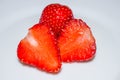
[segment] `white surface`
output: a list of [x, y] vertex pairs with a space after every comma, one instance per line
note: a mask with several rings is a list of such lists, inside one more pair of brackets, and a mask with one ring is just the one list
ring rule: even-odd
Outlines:
[[[0, 80], [76, 80], [74, 79], [81, 80], [120, 80], [120, 29], [120, 1], [118, 0], [76, 0], [72, 1], [62, 0], [0, 0]], [[27, 34], [27, 29], [32, 26], [39, 21], [39, 18], [42, 11], [45, 6], [49, 4], [50, 3], [61, 3], [67, 5], [72, 9], [74, 14], [76, 18], [80, 18], [84, 20], [91, 28], [94, 35], [96, 39], [97, 46], [97, 50], [95, 59], [93, 61], [85, 63], [79, 63], [63, 64], [62, 67], [62, 71], [58, 74], [55, 75], [42, 72], [36, 69], [31, 67], [25, 66], [18, 62], [16, 54], [17, 45], [22, 38]]]

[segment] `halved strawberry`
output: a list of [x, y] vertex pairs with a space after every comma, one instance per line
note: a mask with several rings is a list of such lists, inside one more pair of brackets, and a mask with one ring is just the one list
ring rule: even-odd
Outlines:
[[49, 29], [46, 25], [42, 24], [37, 24], [35, 25], [31, 28], [30, 28], [28, 33], [26, 37], [20, 41], [20, 42], [17, 49], [17, 55], [20, 61], [26, 64], [34, 66], [40, 69], [44, 70], [48, 72], [58, 72], [61, 67], [61, 63], [59, 53], [59, 49], [57, 47], [56, 38], [55, 40], [54, 35]]
[[62, 61], [65, 62], [83, 61], [90, 60], [94, 57], [96, 50], [96, 45], [95, 40], [90, 29], [86, 23], [79, 19], [72, 19], [74, 20], [70, 20], [70, 22], [66, 24], [64, 29], [62, 30], [61, 35], [58, 39], [58, 45], [60, 49], [60, 53]]
[[73, 14], [71, 9], [65, 5], [57, 4], [59, 3], [55, 3], [53, 4], [49, 4], [49, 5], [45, 7], [43, 11], [40, 19], [40, 23], [45, 23], [49, 26], [50, 26], [54, 33], [55, 33], [56, 37], [59, 36], [61, 30], [64, 26], [64, 24], [73, 18]]

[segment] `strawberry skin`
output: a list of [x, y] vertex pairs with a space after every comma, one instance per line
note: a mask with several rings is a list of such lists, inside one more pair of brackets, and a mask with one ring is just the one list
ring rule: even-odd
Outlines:
[[54, 35], [49, 29], [46, 25], [42, 24], [37, 24], [35, 25], [29, 29], [29, 31], [26, 37], [20, 41], [20, 42], [17, 49], [17, 55], [20, 61], [24, 63], [25, 64], [31, 65], [37, 67], [39, 69], [43, 70], [47, 72], [51, 72], [54, 73], [59, 72], [60, 68], [61, 68], [61, 64], [60, 57], [58, 53], [59, 53], [59, 49], [57, 47], [56, 38], [55, 40]]
[[87, 61], [93, 59], [94, 56], [96, 51], [96, 45], [94, 36], [93, 36], [91, 31], [87, 24], [81, 20], [79, 19], [72, 19], [74, 20], [70, 20], [69, 23], [66, 24], [64, 30], [63, 28], [60, 36], [58, 39], [58, 45], [60, 49], [60, 53], [62, 61], [65, 62], [83, 61]]
[[56, 37], [59, 36], [61, 30], [64, 26], [64, 24], [73, 18], [73, 14], [71, 9], [65, 5], [63, 5], [55, 3], [56, 4], [49, 4], [49, 5], [45, 7], [43, 11], [40, 19], [40, 23], [45, 23], [49, 26], [50, 26], [53, 31], [54, 32]]

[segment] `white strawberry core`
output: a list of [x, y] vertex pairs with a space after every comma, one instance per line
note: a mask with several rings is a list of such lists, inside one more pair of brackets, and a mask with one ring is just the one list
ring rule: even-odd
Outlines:
[[29, 33], [28, 33], [26, 37], [26, 38], [31, 45], [37, 47], [38, 45], [38, 44], [34, 37]]

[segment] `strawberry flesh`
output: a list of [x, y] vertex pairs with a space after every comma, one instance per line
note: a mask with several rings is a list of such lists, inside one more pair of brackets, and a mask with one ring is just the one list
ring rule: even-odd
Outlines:
[[60, 49], [60, 53], [62, 61], [65, 62], [83, 61], [87, 61], [92, 59], [94, 57], [96, 50], [96, 45], [94, 37], [92, 34], [91, 30], [90, 29], [86, 23], [79, 19], [72, 19], [74, 20], [70, 20], [69, 23], [66, 24], [64, 29], [62, 29], [61, 35], [58, 39], [58, 45]]
[[61, 67], [61, 63], [59, 53], [59, 49], [57, 47], [56, 38], [55, 40], [54, 35], [49, 29], [46, 25], [42, 24], [38, 24], [34, 25], [31, 29], [30, 27], [28, 34], [25, 38], [21, 40], [18, 46], [17, 51], [17, 55], [20, 61], [26, 64], [34, 66], [38, 68], [39, 69], [44, 70], [48, 72], [59, 72], [59, 71]]

